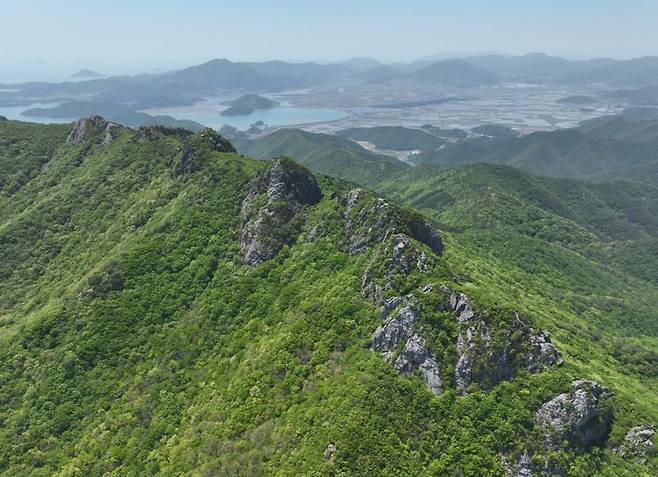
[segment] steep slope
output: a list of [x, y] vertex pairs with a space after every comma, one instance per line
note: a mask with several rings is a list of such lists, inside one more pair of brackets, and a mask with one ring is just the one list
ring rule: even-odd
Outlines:
[[[618, 293], [633, 299], [634, 314], [630, 322], [616, 322], [624, 307], [609, 290], [617, 276], [578, 257], [551, 250], [536, 257], [508, 257], [493, 245], [506, 241], [508, 228], [485, 226], [440, 233], [428, 218], [348, 183], [313, 174], [286, 158], [263, 163], [236, 155], [230, 143], [210, 130], [197, 134], [161, 128], [129, 129], [92, 117], [68, 129], [0, 122], [2, 156], [21, 180], [20, 187], [3, 190], [1, 212], [0, 377], [2, 381], [0, 471], [7, 475], [186, 475], [256, 475], [499, 475], [516, 472], [568, 471], [570, 475], [652, 475], [656, 456], [635, 457], [643, 448], [624, 438], [630, 430], [656, 422], [655, 375], [640, 353], [655, 350], [655, 324], [645, 315], [657, 298], [635, 282], [614, 283]], [[633, 345], [635, 352], [610, 354], [613, 331], [620, 347]], [[473, 195], [479, 204], [498, 204], [496, 196]], [[510, 243], [518, 254], [535, 244]], [[28, 139], [43, 133], [39, 146]]]
[[408, 165], [392, 157], [370, 152], [352, 141], [338, 136], [310, 133], [295, 129], [282, 129], [257, 140], [253, 141], [246, 140], [237, 141], [236, 145], [241, 153], [262, 160], [268, 160], [277, 155], [286, 155], [294, 158], [301, 163], [319, 173], [350, 180], [366, 185], [389, 178], [403, 171], [410, 169]]

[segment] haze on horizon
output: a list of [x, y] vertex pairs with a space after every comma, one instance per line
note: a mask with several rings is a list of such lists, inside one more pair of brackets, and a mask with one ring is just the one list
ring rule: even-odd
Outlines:
[[27, 0], [20, 1], [0, 0], [0, 58], [0, 82], [63, 79], [82, 67], [112, 74], [151, 72], [184, 67], [217, 58], [258, 61], [277, 59], [293, 61], [336, 61], [355, 56], [369, 56], [385, 62], [408, 61], [435, 55], [463, 55], [491, 52], [514, 54], [540, 52], [572, 58], [610, 57], [621, 58], [658, 55], [657, 2], [650, 0], [634, 0], [632, 7], [627, 0], [583, 0], [576, 3], [565, 0], [531, 2], [516, 0], [487, 1], [474, 0], [460, 6], [451, 1], [411, 0], [403, 3], [387, 0], [365, 0], [356, 4], [346, 0], [332, 0], [321, 5], [297, 0], [255, 0], [238, 5], [228, 1], [191, 0], [187, 1], [159, 0], [99, 2]]

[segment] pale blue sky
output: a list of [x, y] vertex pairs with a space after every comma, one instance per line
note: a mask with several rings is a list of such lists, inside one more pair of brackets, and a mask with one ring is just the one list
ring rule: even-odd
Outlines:
[[330, 61], [356, 56], [370, 56], [386, 61], [412, 60], [425, 56], [453, 52], [497, 52], [515, 54], [539, 51], [576, 58], [602, 56], [623, 58], [658, 54], [658, 0], [397, 0], [326, 1], [310, 0], [252, 0], [230, 1], [186, 0], [0, 0], [0, 82], [32, 79], [64, 77], [81, 67], [96, 69], [109, 73], [131, 73], [181, 67], [219, 57], [235, 60], [263, 60], [272, 59]]

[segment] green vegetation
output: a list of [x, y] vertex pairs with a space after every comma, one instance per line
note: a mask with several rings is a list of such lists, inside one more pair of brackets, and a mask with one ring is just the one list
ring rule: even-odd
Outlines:
[[372, 153], [350, 140], [338, 136], [321, 134], [314, 134], [295, 129], [282, 129], [255, 141], [241, 140], [235, 143], [240, 152], [248, 156], [263, 160], [268, 160], [277, 155], [285, 155], [293, 158], [316, 172], [352, 181], [366, 185], [370, 185], [382, 180], [388, 179], [403, 171], [409, 170], [410, 166], [389, 156]]
[[[262, 155], [293, 150], [305, 165], [370, 184], [443, 224], [444, 255], [440, 258], [421, 242], [411, 241], [432, 265], [428, 270], [393, 275], [394, 293], [405, 293], [434, 282], [468, 293], [493, 323], [504, 322], [518, 310], [538, 328], [550, 329], [566, 363], [539, 374], [522, 374], [485, 392], [474, 384], [465, 397], [455, 388], [450, 371], [455, 355], [455, 321], [438, 309], [439, 289], [421, 295], [422, 325], [445, 373], [446, 391], [435, 397], [417, 376], [401, 376], [369, 347], [373, 330], [381, 324], [380, 309], [361, 295], [363, 272], [382, 266], [381, 256], [395, 241], [366, 218], [357, 224], [365, 231], [386, 236], [359, 255], [350, 255], [345, 223], [345, 197], [354, 185], [317, 175], [323, 199], [300, 209], [300, 232], [273, 258], [253, 268], [244, 264], [240, 250], [241, 206], [255, 178], [264, 179], [268, 163], [217, 151], [217, 137], [158, 128], [119, 130], [107, 146], [96, 133], [79, 143], [64, 143], [71, 126], [39, 126], [8, 121], [0, 123], [0, 367], [0, 472], [6, 475], [454, 475], [472, 476], [503, 475], [501, 453], [516, 455], [527, 447], [540, 449], [542, 439], [534, 425], [533, 412], [579, 377], [595, 379], [615, 391], [613, 428], [606, 446], [588, 449], [566, 448], [551, 454], [572, 476], [655, 475], [658, 465], [655, 454], [642, 466], [613, 453], [631, 427], [658, 421], [655, 306], [658, 289], [638, 264], [625, 264], [634, 254], [606, 255], [611, 244], [649, 241], [656, 231], [656, 191], [648, 187], [540, 179], [503, 167], [477, 166], [451, 171], [423, 168], [413, 170], [386, 157], [370, 154], [342, 138], [320, 136], [321, 141], [344, 141], [343, 152], [323, 155], [315, 136], [293, 131], [279, 131], [279, 142], [257, 145]], [[393, 205], [394, 219], [412, 225], [419, 214]], [[363, 205], [366, 211], [380, 202], [373, 195]]]
[[415, 155], [413, 160], [419, 164], [434, 164], [444, 168], [449, 168], [476, 163], [505, 164], [537, 175], [586, 179], [602, 181], [627, 179], [657, 186], [658, 164], [655, 152], [658, 147], [658, 121], [627, 121], [618, 117], [589, 121], [579, 128], [535, 133], [515, 138], [496, 137], [476, 139], [449, 145], [438, 150]]
[[[432, 167], [422, 167], [377, 187], [381, 191], [425, 213], [453, 231], [453, 242], [446, 247], [447, 253], [456, 253], [469, 271], [469, 281], [476, 281], [483, 289], [494, 290], [498, 298], [516, 295], [516, 300], [544, 310], [554, 309], [548, 328], [574, 332], [564, 343], [580, 347], [578, 354], [588, 361], [602, 360], [610, 371], [617, 365], [620, 373], [628, 366], [639, 366], [641, 380], [655, 388], [657, 375], [650, 362], [658, 356], [654, 304], [658, 296], [656, 248], [656, 236], [658, 232], [658, 190], [628, 183], [596, 184], [572, 180], [534, 177], [512, 168], [501, 166], [477, 165], [444, 172]], [[570, 312], [576, 315], [563, 322], [561, 314]], [[620, 361], [613, 365], [605, 353]], [[583, 342], [576, 344], [582, 332]]]

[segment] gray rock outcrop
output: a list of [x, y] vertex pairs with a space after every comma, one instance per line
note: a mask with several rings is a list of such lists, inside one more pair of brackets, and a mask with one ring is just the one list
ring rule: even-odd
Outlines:
[[[413, 325], [418, 319], [420, 315], [419, 311], [414, 304], [407, 302], [393, 313], [390, 306], [385, 306], [382, 316], [385, 320], [383, 324], [374, 331], [372, 338], [372, 342], [371, 349], [381, 352], [387, 360], [390, 360], [393, 350], [401, 343], [405, 341], [410, 337]], [[400, 298], [392, 298], [386, 303], [395, 302]]]
[[224, 153], [235, 153], [237, 152], [235, 148], [229, 140], [217, 133], [214, 129], [210, 128], [205, 128], [197, 134], [198, 137], [201, 141], [206, 143], [212, 151]]
[[429, 390], [436, 395], [441, 394], [443, 390], [441, 374], [436, 359], [431, 355], [426, 346], [424, 338], [418, 334], [413, 334], [407, 341], [405, 347], [401, 353], [397, 358], [394, 365], [395, 369], [402, 374], [411, 375], [417, 370], [419, 370]]
[[9, 120], [4, 116], [0, 115], [0, 122], [5, 122]]
[[505, 475], [512, 477], [529, 477], [533, 476], [533, 471], [534, 467], [532, 463], [532, 455], [526, 450], [515, 459], [513, 459], [506, 455], [501, 456], [501, 462], [505, 471]]
[[334, 459], [334, 455], [337, 450], [337, 448], [335, 444], [331, 443], [330, 442], [325, 449], [324, 454], [324, 459], [328, 461], [333, 461]]
[[456, 346], [458, 356], [455, 371], [455, 382], [463, 392], [470, 384], [477, 383], [488, 389], [503, 380], [510, 380], [519, 372], [539, 373], [550, 367], [561, 364], [559, 352], [550, 339], [550, 334], [545, 331], [536, 334], [530, 325], [517, 313], [511, 323], [495, 323], [486, 316], [475, 312], [468, 297], [463, 294], [455, 293], [443, 286], [443, 291], [448, 297], [448, 309], [454, 312], [458, 328], [458, 334]]
[[[382, 317], [385, 321], [373, 334], [372, 339], [371, 349], [380, 352], [386, 361], [393, 363], [396, 370], [402, 375], [412, 375], [418, 370], [429, 390], [438, 395], [443, 391], [441, 374], [437, 362], [428, 349], [424, 338], [420, 334], [422, 330], [418, 329], [414, 326], [420, 317], [420, 313], [411, 296], [405, 298], [395, 297], [386, 301], [383, 308]], [[394, 357], [394, 350], [404, 342], [404, 347], [398, 356]]]
[[605, 399], [611, 396], [611, 392], [594, 381], [578, 380], [572, 383], [573, 391], [559, 395], [544, 404], [535, 414], [535, 421], [544, 435], [547, 446], [552, 449], [560, 449], [565, 441], [569, 446], [586, 447], [600, 443], [606, 438], [609, 431], [612, 417], [610, 412], [603, 406]]
[[79, 119], [74, 125], [66, 140], [67, 143], [79, 144], [84, 142], [91, 134], [98, 133], [102, 134], [102, 144], [105, 145], [110, 144], [113, 140], [117, 131], [121, 126], [115, 123], [106, 121], [106, 120], [99, 116], [90, 116], [92, 117]]
[[241, 211], [242, 221], [240, 244], [243, 257], [245, 263], [254, 266], [274, 257], [284, 245], [293, 243], [303, 224], [304, 206], [315, 204], [321, 199], [322, 195], [313, 175], [307, 170], [288, 159], [276, 157], [267, 172], [254, 178], [249, 185], [249, 191], [242, 205]]
[[390, 237], [388, 246], [380, 250], [374, 255], [370, 264], [362, 277], [362, 291], [363, 295], [376, 303], [381, 303], [381, 299], [385, 292], [394, 288], [394, 280], [396, 276], [401, 275], [405, 276], [415, 272], [427, 272], [431, 267], [431, 258], [423, 251], [418, 248], [407, 235], [399, 233]]
[[[180, 149], [180, 153], [175, 159], [172, 166], [172, 177], [177, 178], [201, 170], [210, 159], [213, 152], [226, 153], [235, 153], [236, 151], [232, 144], [226, 139], [210, 128], [206, 128], [199, 133], [190, 135], [181, 138], [182, 144]], [[167, 134], [168, 130], [165, 128], [145, 128], [138, 131], [138, 143], [141, 137], [151, 137], [158, 134]], [[172, 133], [179, 136], [183, 136], [184, 133], [178, 133], [175, 129]]]
[[350, 190], [345, 199], [345, 231], [349, 244], [349, 252], [353, 255], [359, 255], [369, 248], [379, 243], [384, 243], [392, 234], [403, 234], [425, 244], [437, 255], [441, 255], [443, 251], [443, 245], [439, 234], [427, 220], [418, 214], [405, 210], [381, 198], [377, 198], [363, 189], [356, 189]]
[[629, 430], [625, 437], [625, 440], [621, 447], [615, 450], [619, 455], [627, 459], [633, 459], [635, 463], [642, 465], [646, 463], [647, 459], [647, 455], [653, 448], [652, 439], [656, 432], [656, 426], [652, 425], [647, 425], [643, 426], [636, 426]]
[[557, 348], [551, 341], [550, 333], [544, 330], [534, 335], [531, 329], [528, 338], [530, 347], [526, 365], [528, 371], [532, 373], [538, 373], [552, 366], [561, 364], [562, 360], [559, 352]]

